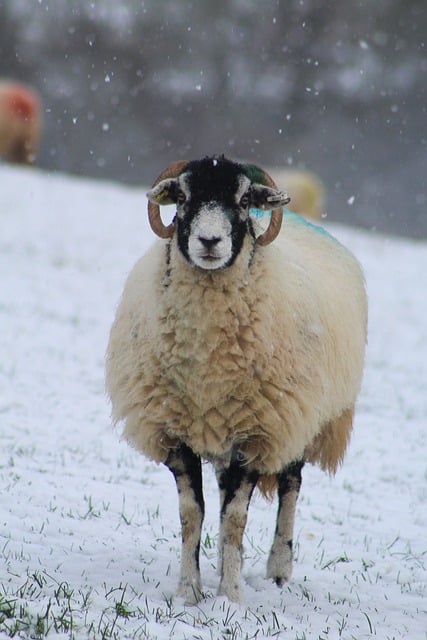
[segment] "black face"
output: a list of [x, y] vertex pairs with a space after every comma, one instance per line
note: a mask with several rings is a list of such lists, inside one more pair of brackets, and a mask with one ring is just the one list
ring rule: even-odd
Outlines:
[[250, 188], [250, 181], [245, 177], [241, 166], [222, 157], [217, 157], [190, 162], [187, 166], [182, 179], [182, 189], [178, 188], [176, 195], [178, 205], [177, 228], [177, 237], [180, 250], [189, 262], [207, 269], [222, 269], [232, 265], [241, 249], [248, 229], [248, 219], [249, 199], [246, 207], [241, 205], [241, 198]]

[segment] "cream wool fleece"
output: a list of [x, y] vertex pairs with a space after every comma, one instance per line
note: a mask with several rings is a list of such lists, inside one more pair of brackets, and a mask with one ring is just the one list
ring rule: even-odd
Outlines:
[[107, 389], [112, 401], [114, 422], [124, 420], [124, 438], [154, 461], [164, 462], [170, 449], [182, 441], [207, 460], [228, 455], [235, 444], [247, 460], [263, 474], [275, 474], [293, 461], [304, 457], [333, 472], [344, 454], [351, 429], [354, 404], [361, 382], [366, 334], [367, 310], [363, 276], [358, 262], [342, 245], [328, 235], [285, 215], [283, 230], [275, 243], [266, 247], [257, 246], [252, 260], [253, 240], [248, 236], [233, 266], [219, 271], [206, 271], [190, 266], [179, 252], [175, 236], [170, 243], [170, 270], [166, 264], [167, 246], [161, 240], [136, 264], [127, 281], [111, 332], [107, 353]]

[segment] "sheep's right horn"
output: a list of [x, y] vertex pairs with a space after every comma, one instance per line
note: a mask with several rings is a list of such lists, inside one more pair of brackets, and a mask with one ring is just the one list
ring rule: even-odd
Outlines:
[[[160, 238], [167, 239], [173, 236], [175, 225], [173, 222], [167, 226], [162, 222], [159, 205], [149, 201], [148, 204], [148, 215], [151, 228]], [[176, 161], [163, 170], [154, 182], [153, 187], [154, 187], [161, 181], [165, 179], [178, 177], [182, 172], [188, 163], [187, 161]]]

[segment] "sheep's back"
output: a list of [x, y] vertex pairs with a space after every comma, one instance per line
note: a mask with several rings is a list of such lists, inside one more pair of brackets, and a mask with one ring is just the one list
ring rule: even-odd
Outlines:
[[[313, 302], [306, 328], [309, 333], [317, 334], [320, 342], [323, 361], [322, 371], [326, 386], [325, 392], [331, 408], [328, 413], [333, 414], [333, 404], [343, 404], [345, 408], [354, 401], [359, 390], [362, 376], [367, 327], [367, 300], [363, 273], [360, 265], [352, 253], [322, 228], [305, 221], [298, 216], [290, 214], [284, 216], [284, 223], [275, 249], [278, 254], [278, 267], [284, 278], [279, 278], [283, 294], [283, 300], [295, 307], [303, 300]], [[286, 272], [300, 273], [300, 277], [286, 278]]]

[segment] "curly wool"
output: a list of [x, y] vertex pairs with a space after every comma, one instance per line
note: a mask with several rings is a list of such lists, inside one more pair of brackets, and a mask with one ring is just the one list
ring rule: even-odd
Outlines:
[[289, 216], [285, 218], [283, 231], [274, 245], [258, 248], [252, 258], [252, 240], [247, 236], [244, 247], [233, 266], [222, 271], [206, 271], [189, 266], [177, 249], [175, 237], [171, 240], [169, 268], [166, 261], [167, 247], [160, 241], [136, 264], [127, 281], [111, 332], [107, 355], [107, 390], [112, 400], [114, 421], [124, 421], [124, 438], [154, 461], [164, 462], [170, 450], [183, 440], [196, 453], [207, 459], [228, 456], [235, 445], [250, 464], [266, 475], [275, 474], [293, 461], [304, 457], [333, 472], [344, 454], [351, 429], [354, 404], [361, 382], [366, 331], [366, 297], [360, 265], [347, 250], [330, 236]]

